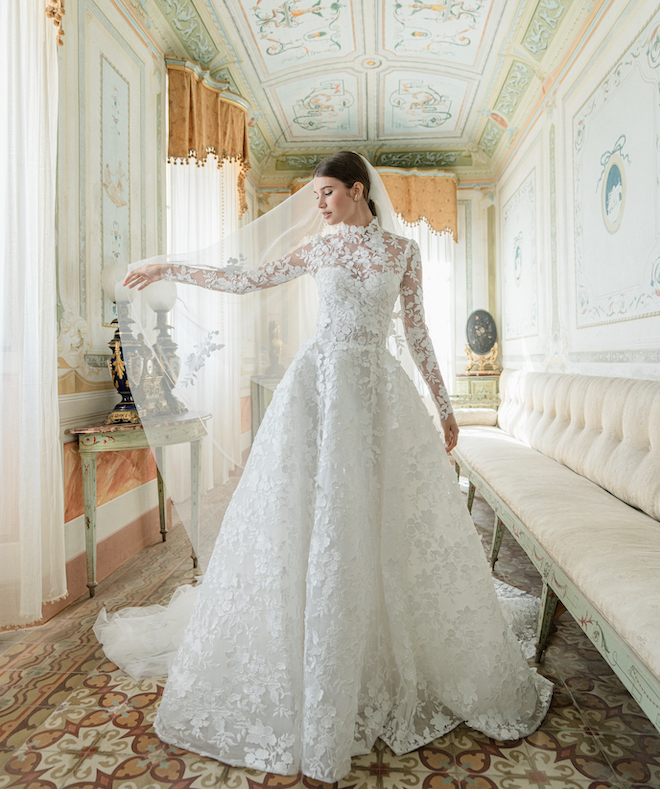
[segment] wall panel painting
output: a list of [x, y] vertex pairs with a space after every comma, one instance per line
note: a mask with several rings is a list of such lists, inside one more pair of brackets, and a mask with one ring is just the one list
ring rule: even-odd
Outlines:
[[427, 72], [405, 71], [400, 70], [384, 75], [382, 84], [383, 89], [381, 129], [380, 137], [420, 136], [427, 140], [429, 133], [439, 132], [458, 133], [461, 122], [469, 83], [465, 80]]
[[505, 205], [503, 211], [502, 238], [502, 256], [504, 271], [504, 331], [505, 339], [509, 340], [538, 335], [538, 260], [537, 237], [537, 198], [536, 169], [533, 169]]
[[332, 79], [325, 76], [297, 79], [274, 89], [287, 128], [288, 134], [291, 140], [312, 139], [322, 139], [340, 134], [344, 139], [355, 139], [362, 135], [359, 111], [359, 82], [356, 76], [347, 72], [338, 72]]
[[298, 0], [240, 0], [241, 9], [264, 67], [268, 74], [276, 74], [292, 66], [348, 57], [356, 52], [352, 2], [333, 2], [323, 3]]
[[572, 132], [575, 204], [576, 323], [578, 328], [639, 318], [660, 313], [660, 17], [659, 13], [646, 28], [574, 116]]
[[480, 0], [476, 2], [457, 0], [439, 3], [430, 3], [423, 0], [411, 0], [405, 3], [392, 3], [382, 0], [383, 30], [383, 48], [386, 52], [405, 58], [432, 58], [471, 67], [476, 65], [478, 57], [486, 49], [485, 42], [494, 32], [496, 21], [489, 28], [488, 23], [496, 3], [492, 0]]
[[[101, 222], [102, 267], [129, 262], [131, 245], [130, 166], [130, 84], [103, 53], [101, 59], [101, 180], [103, 188]], [[103, 325], [109, 325], [114, 317], [113, 303], [103, 294]]]

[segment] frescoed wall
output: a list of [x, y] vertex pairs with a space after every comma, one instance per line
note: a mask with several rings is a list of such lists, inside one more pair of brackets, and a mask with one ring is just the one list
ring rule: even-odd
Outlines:
[[[74, 561], [84, 549], [84, 527], [82, 511], [82, 478], [77, 445], [65, 429], [101, 423], [119, 399], [108, 372], [109, 342], [113, 334], [114, 304], [104, 295], [100, 281], [105, 267], [125, 264], [163, 251], [164, 226], [164, 58], [134, 16], [119, 13], [116, 3], [93, 0], [71, 0], [67, 3], [66, 26], [67, 45], [60, 52], [60, 117], [58, 167], [58, 284], [60, 417], [64, 452], [67, 561]], [[98, 541], [118, 535], [131, 524], [142, 530], [145, 517], [151, 522], [156, 501], [155, 466], [149, 451], [112, 452], [98, 461]]]
[[503, 276], [503, 333], [505, 341], [534, 336], [538, 333], [538, 259], [537, 236], [537, 182], [536, 171], [532, 170], [503, 207], [501, 257], [501, 268]]
[[638, 318], [660, 312], [660, 19], [655, 18], [641, 33], [573, 118], [574, 183], [575, 199], [575, 240], [577, 323], [579, 327]]
[[[498, 262], [504, 275], [499, 297], [503, 313], [505, 367], [578, 372], [585, 374], [660, 378], [660, 84], [660, 9], [657, 2], [640, 3], [633, 14], [618, 0], [583, 46], [566, 64], [555, 89], [544, 99], [525, 134], [521, 135], [498, 179], [496, 201], [498, 216]], [[529, 216], [527, 231], [522, 220], [511, 223], [511, 196], [525, 185], [536, 171], [537, 295], [537, 328], [534, 336], [525, 337], [525, 326], [517, 324], [522, 315], [531, 331], [533, 296], [523, 285], [528, 255], [525, 246], [533, 223]], [[525, 212], [531, 215], [533, 200], [527, 199]]]

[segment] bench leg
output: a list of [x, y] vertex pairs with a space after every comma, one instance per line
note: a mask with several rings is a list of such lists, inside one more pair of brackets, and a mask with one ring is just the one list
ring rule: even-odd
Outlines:
[[491, 569], [494, 569], [496, 563], [498, 558], [499, 552], [501, 546], [505, 528], [503, 523], [496, 515], [495, 517], [491, 553]]
[[476, 489], [473, 483], [470, 482], [469, 485], [468, 497], [467, 506], [469, 512], [471, 513], [475, 494]]
[[539, 617], [537, 633], [536, 658], [536, 662], [540, 664], [544, 652], [547, 646], [548, 638], [559, 600], [557, 596], [548, 584], [544, 582], [541, 599], [541, 607]]

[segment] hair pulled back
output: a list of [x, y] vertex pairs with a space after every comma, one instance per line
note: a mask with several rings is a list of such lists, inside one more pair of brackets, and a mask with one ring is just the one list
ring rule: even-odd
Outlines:
[[330, 177], [339, 180], [350, 190], [356, 183], [361, 183], [364, 188], [363, 196], [373, 216], [377, 216], [375, 204], [369, 197], [370, 185], [370, 176], [363, 160], [358, 154], [350, 151], [339, 151], [323, 159], [314, 170], [313, 177]]

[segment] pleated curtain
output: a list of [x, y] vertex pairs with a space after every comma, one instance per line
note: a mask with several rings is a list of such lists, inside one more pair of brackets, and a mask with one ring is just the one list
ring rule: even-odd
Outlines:
[[0, 267], [0, 496], [0, 627], [30, 624], [41, 619], [43, 604], [66, 595], [62, 460], [57, 392], [57, 348], [55, 222], [58, 79], [56, 28], [46, 16], [44, 0], [4, 0], [0, 4], [0, 242], [2, 259]]
[[[183, 253], [210, 246], [238, 228], [241, 197], [236, 189], [241, 163], [224, 161], [220, 166], [215, 156], [209, 156], [203, 164], [168, 164], [168, 250], [173, 253]], [[231, 458], [241, 457], [240, 371], [241, 367], [240, 326], [240, 304], [237, 297], [219, 292], [214, 295], [212, 316], [204, 313], [206, 301], [201, 298], [202, 290], [188, 287], [185, 292], [186, 304], [202, 325], [212, 325], [218, 329], [226, 345], [222, 354], [223, 364], [215, 379], [202, 378], [199, 383], [207, 388], [212, 398], [214, 418], [210, 427], [214, 438]], [[211, 442], [205, 441], [202, 448], [206, 455], [201, 466], [209, 476], [201, 481], [201, 490], [205, 492], [226, 481], [235, 464], [215, 448]], [[168, 484], [179, 488], [171, 490], [174, 500], [186, 499], [189, 461], [186, 447], [179, 452], [171, 452], [177, 467], [168, 478]]]

